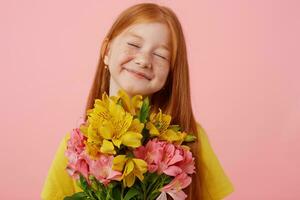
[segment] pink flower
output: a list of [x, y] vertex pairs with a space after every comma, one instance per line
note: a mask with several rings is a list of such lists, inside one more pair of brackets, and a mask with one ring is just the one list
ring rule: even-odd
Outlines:
[[146, 146], [141, 146], [137, 148], [136, 149], [134, 152], [135, 157], [146, 161], [148, 165], [148, 171], [152, 173], [158, 170], [158, 163], [161, 162], [163, 154], [164, 147], [163, 142], [160, 142], [156, 140], [158, 139], [154, 139], [147, 142]]
[[162, 188], [160, 189], [161, 193], [156, 200], [167, 200], [167, 195], [165, 194], [169, 194], [174, 200], [183, 200], [188, 196], [181, 190], [187, 187], [191, 182], [192, 181], [190, 175], [189, 177], [186, 173], [182, 173], [178, 175], [171, 181], [171, 182]]
[[192, 182], [191, 177], [187, 174], [191, 174], [195, 173], [195, 165], [194, 158], [191, 152], [186, 148], [182, 146], [163, 141], [158, 141], [157, 138], [149, 141], [146, 145], [138, 148], [133, 152], [135, 156], [146, 161], [148, 165], [148, 169], [151, 173], [155, 172], [159, 174], [163, 173], [167, 175], [175, 177], [171, 182], [160, 189], [161, 193], [157, 199], [158, 200], [167, 200], [167, 194], [171, 196], [175, 200], [184, 200], [188, 196], [181, 190], [188, 186]]
[[122, 176], [122, 173], [117, 171], [112, 170], [113, 158], [115, 157], [111, 156], [100, 155], [98, 159], [96, 160], [90, 160], [89, 162], [90, 170], [90, 174], [96, 177], [97, 181], [98, 180], [106, 186], [106, 185], [110, 183], [111, 180], [116, 180], [120, 181]]
[[67, 150], [65, 151], [65, 155], [68, 159], [68, 164], [66, 169], [67, 171], [73, 178], [78, 179], [80, 173], [85, 177], [87, 178], [88, 176], [89, 169], [87, 157], [84, 153], [84, 150], [85, 146], [84, 142], [86, 138], [80, 131], [78, 127], [71, 132], [70, 138], [67, 143]]
[[74, 128], [70, 135], [70, 138], [67, 143], [67, 149], [65, 153], [65, 154], [69, 159], [73, 161], [75, 158], [76, 160], [76, 154], [77, 156], [80, 155], [84, 150], [85, 146], [84, 141], [86, 141], [86, 137], [80, 132], [79, 128], [76, 128], [75, 130]]
[[[174, 144], [163, 141], [158, 141], [157, 139], [153, 139], [148, 142], [145, 147], [142, 146], [138, 148], [134, 151], [134, 155], [137, 157], [146, 161], [148, 165], [148, 169], [151, 173], [156, 172], [159, 174], [164, 173], [170, 176], [175, 176], [183, 172], [183, 169], [185, 169], [184, 164], [189, 161], [189, 157], [187, 161], [186, 162], [184, 157], [185, 155], [184, 151], [182, 150], [180, 146], [175, 146]], [[179, 166], [176, 164], [180, 164]]]
[[76, 161], [72, 162], [69, 162], [66, 169], [70, 176], [71, 176], [76, 179], [79, 179], [79, 174], [82, 174], [87, 180], [89, 171], [89, 166], [86, 160], [86, 159], [81, 156], [79, 156]]
[[106, 185], [112, 180], [120, 180], [123, 173], [116, 171], [112, 170], [112, 164], [113, 156], [109, 156], [101, 155], [95, 160], [90, 158], [88, 154], [86, 153], [85, 148], [85, 141], [88, 139], [81, 133], [78, 127], [71, 132], [71, 136], [67, 144], [67, 149], [65, 152], [65, 154], [68, 159], [67, 171], [73, 178], [78, 179], [81, 173], [87, 180], [90, 183], [88, 176], [91, 175], [95, 176], [97, 180]]
[[180, 150], [180, 155], [184, 156], [183, 157], [183, 160], [182, 160], [177, 163], [176, 162], [176, 166], [180, 167], [184, 173], [191, 174], [195, 173], [195, 166], [194, 157], [193, 157], [191, 152], [188, 150], [181, 147], [176, 148]]
[[183, 156], [179, 153], [181, 153], [179, 149], [176, 148], [173, 144], [169, 143], [165, 143], [164, 146], [163, 157], [161, 161], [161, 162], [158, 163], [158, 174], [164, 173], [170, 176], [176, 176], [176, 175], [181, 173], [182, 171], [182, 169], [180, 167], [176, 166], [176, 163], [183, 160]]

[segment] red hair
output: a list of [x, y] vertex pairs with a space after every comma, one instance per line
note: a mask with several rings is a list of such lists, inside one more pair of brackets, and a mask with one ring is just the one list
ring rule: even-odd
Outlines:
[[[104, 58], [109, 42], [130, 26], [139, 23], [144, 23], [157, 22], [166, 24], [170, 30], [171, 36], [171, 51], [170, 70], [165, 85], [163, 89], [151, 95], [151, 111], [157, 112], [160, 107], [163, 112], [172, 116], [172, 120], [171, 123], [180, 125], [184, 131], [198, 135], [197, 123], [193, 114], [191, 102], [190, 88], [189, 71], [186, 46], [183, 31], [180, 23], [176, 15], [170, 8], [151, 3], [141, 3], [130, 7], [123, 11], [117, 18], [108, 32], [101, 46], [101, 51], [94, 80], [90, 91], [86, 106], [86, 111], [93, 108], [95, 99], [102, 97], [102, 93], [105, 92], [109, 95], [109, 91], [110, 75], [108, 70], [105, 70]], [[190, 146], [194, 156], [195, 156], [196, 172], [192, 177], [192, 184], [184, 190], [188, 196], [188, 200], [196, 199], [201, 200], [201, 187], [199, 166], [200, 152], [200, 141], [197, 141]], [[87, 116], [85, 114], [85, 120], [87, 120]]]

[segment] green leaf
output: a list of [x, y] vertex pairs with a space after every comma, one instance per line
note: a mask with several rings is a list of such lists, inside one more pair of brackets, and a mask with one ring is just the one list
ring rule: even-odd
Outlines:
[[84, 191], [88, 189], [88, 184], [85, 178], [83, 178], [85, 177], [80, 174], [80, 179], [79, 177], [80, 183], [80, 184], [82, 188]]
[[83, 192], [79, 192], [72, 195], [73, 196], [68, 196], [63, 199], [65, 200], [86, 200], [88, 196]]
[[141, 123], [145, 123], [148, 117], [150, 108], [152, 106], [149, 106], [149, 99], [147, 96], [144, 100], [140, 110], [138, 114], [138, 117]]
[[168, 127], [176, 132], [181, 130], [181, 127], [178, 125], [171, 125]]
[[79, 184], [81, 189], [83, 190], [87, 197], [88, 195], [89, 199], [97, 199], [95, 192], [94, 193], [93, 188], [90, 187], [87, 181], [83, 175], [81, 174], [79, 174], [80, 176], [79, 180], [80, 184]]
[[119, 186], [121, 186], [119, 184], [117, 185], [116, 186], [112, 188], [112, 195], [110, 196], [112, 196], [114, 200], [121, 200], [121, 196], [120, 193], [121, 195], [121, 190]]
[[148, 182], [146, 186], [147, 186], [147, 194], [152, 192], [161, 182], [161, 176], [156, 173], [149, 173], [148, 177], [148, 181], [146, 182]]
[[123, 200], [129, 200], [133, 198], [135, 196], [139, 194], [139, 191], [133, 187], [132, 186], [126, 194]]
[[193, 135], [190, 134], [186, 135], [186, 137], [184, 139], [185, 142], [194, 142], [195, 141], [197, 137]]
[[154, 200], [159, 196], [161, 192], [157, 191], [153, 191], [148, 197], [149, 200]]
[[114, 181], [113, 181], [109, 183], [107, 187], [111, 189], [116, 188], [114, 187], [118, 186], [118, 182]]

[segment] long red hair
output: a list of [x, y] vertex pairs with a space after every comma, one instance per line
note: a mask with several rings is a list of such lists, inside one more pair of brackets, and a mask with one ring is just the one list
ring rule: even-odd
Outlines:
[[[140, 3], [132, 6], [123, 11], [117, 18], [108, 32], [102, 44], [95, 76], [88, 98], [85, 111], [93, 108], [95, 99], [102, 97], [102, 93], [105, 92], [109, 95], [109, 90], [110, 76], [109, 71], [104, 68], [104, 57], [105, 56], [108, 43], [128, 27], [135, 24], [140, 23], [158, 22], [166, 24], [168, 26], [171, 33], [171, 51], [170, 69], [167, 80], [163, 89], [151, 95], [151, 111], [157, 112], [160, 107], [163, 112], [172, 115], [172, 124], [179, 124], [186, 132], [193, 133], [197, 136], [198, 131], [197, 123], [193, 114], [191, 102], [189, 71], [185, 39], [181, 25], [175, 13], [170, 8], [152, 3]], [[201, 184], [199, 171], [200, 147], [199, 149], [200, 142], [199, 140], [190, 145], [192, 152], [195, 157], [196, 171], [192, 178], [192, 184], [184, 190], [188, 196], [188, 200], [201, 200]], [[85, 114], [85, 120], [87, 120], [87, 116]]]

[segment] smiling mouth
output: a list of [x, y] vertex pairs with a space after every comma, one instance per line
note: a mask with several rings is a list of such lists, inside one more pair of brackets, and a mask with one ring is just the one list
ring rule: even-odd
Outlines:
[[152, 80], [142, 74], [138, 73], [135, 72], [135, 71], [128, 69], [124, 68], [125, 70], [133, 75], [138, 78], [143, 79]]

